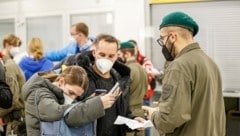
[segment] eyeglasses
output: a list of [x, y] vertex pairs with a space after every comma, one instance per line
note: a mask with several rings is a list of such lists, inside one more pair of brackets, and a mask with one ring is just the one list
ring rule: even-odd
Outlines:
[[158, 44], [162, 47], [164, 44], [164, 42], [163, 41], [166, 36], [168, 36], [168, 34], [164, 36], [159, 36], [161, 37], [156, 40]]

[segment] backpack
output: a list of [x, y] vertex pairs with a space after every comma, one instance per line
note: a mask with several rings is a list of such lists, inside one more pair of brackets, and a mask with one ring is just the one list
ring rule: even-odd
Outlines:
[[13, 96], [11, 91], [9, 87], [6, 83], [5, 78], [5, 69], [1, 61], [0, 62], [0, 76], [1, 74], [0, 79], [0, 108], [8, 109], [9, 108], [12, 106], [12, 100]]
[[[40, 121], [41, 136], [95, 136], [94, 123], [92, 122], [83, 124], [81, 127], [70, 127], [65, 123], [64, 118], [70, 111], [72, 109], [77, 105], [81, 103], [82, 102], [76, 102], [78, 103], [71, 104], [71, 106], [65, 111], [63, 116], [60, 120], [56, 121], [49, 122], [41, 121], [40, 118], [39, 112], [37, 106], [36, 104], [36, 106], [38, 115], [39, 123]], [[39, 95], [35, 95], [35, 105], [37, 101], [36, 97]]]
[[[14, 80], [9, 80], [7, 76], [6, 69], [3, 62], [2, 62], [3, 60], [1, 58], [1, 52], [0, 54], [0, 95], [0, 107], [3, 108], [8, 109], [8, 112], [6, 115], [2, 115], [4, 120], [7, 120], [7, 124], [5, 130], [6, 135], [16, 134], [18, 136], [27, 136], [26, 129], [25, 121], [24, 116], [24, 110], [19, 108], [21, 106], [19, 106], [15, 103], [14, 103], [16, 99], [13, 98], [15, 98], [14, 94], [15, 95], [13, 90], [11, 90], [10, 86], [7, 84], [11, 83], [8, 81], [12, 81]], [[9, 108], [11, 109], [9, 111], [8, 107]], [[23, 101], [22, 104], [23, 106]]]

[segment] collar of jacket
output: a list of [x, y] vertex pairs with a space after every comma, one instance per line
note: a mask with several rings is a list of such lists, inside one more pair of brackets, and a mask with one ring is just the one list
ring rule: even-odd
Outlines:
[[177, 58], [186, 53], [192, 50], [199, 49], [200, 49], [200, 47], [198, 43], [196, 42], [194, 43], [192, 43], [188, 45], [180, 51], [180, 53], [175, 57]]
[[[77, 62], [78, 65], [84, 67], [86, 70], [86, 67], [89, 67], [93, 65], [95, 60], [95, 59], [92, 54], [92, 51], [87, 51], [89, 52], [78, 53], [75, 58]], [[130, 74], [130, 70], [127, 66], [122, 63], [118, 61], [114, 61], [116, 62], [114, 63], [112, 68], [116, 70], [121, 76], [129, 76]]]
[[60, 104], [63, 104], [64, 102], [64, 98], [62, 89], [61, 89], [58, 87], [54, 85], [48, 80], [45, 79], [38, 75], [38, 73], [34, 74], [24, 85], [22, 89], [23, 91], [22, 97], [23, 95], [24, 100], [27, 100], [28, 96], [35, 90], [37, 89], [35, 88], [46, 88], [54, 94], [57, 98]]
[[128, 60], [126, 63], [126, 65], [130, 64], [131, 63], [137, 63], [136, 59], [130, 59], [132, 60]]
[[76, 45], [77, 43], [77, 47], [78, 49], [77, 48], [78, 51], [79, 52], [84, 52], [82, 51], [86, 52], [84, 51], [89, 51], [92, 44], [92, 41], [90, 39], [86, 42], [88, 43], [86, 43], [82, 46], [80, 46], [77, 42]]

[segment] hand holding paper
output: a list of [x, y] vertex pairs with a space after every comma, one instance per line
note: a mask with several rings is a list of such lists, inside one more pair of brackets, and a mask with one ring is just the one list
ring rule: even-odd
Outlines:
[[151, 121], [150, 120], [146, 120], [143, 122], [139, 122], [135, 120], [127, 118], [122, 116], [118, 116], [114, 123], [114, 124], [119, 125], [126, 124], [129, 128], [133, 130], [135, 129], [142, 128], [153, 127], [153, 125]]
[[160, 110], [158, 109], [160, 108], [156, 107], [142, 106], [142, 109], [146, 112], [147, 112], [148, 119], [149, 118], [151, 118], [153, 112], [158, 111]]

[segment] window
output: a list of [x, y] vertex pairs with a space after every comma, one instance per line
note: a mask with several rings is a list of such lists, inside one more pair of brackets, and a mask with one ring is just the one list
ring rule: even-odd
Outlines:
[[96, 37], [98, 34], [103, 33], [112, 34], [113, 36], [113, 16], [112, 12], [99, 12], [101, 13], [97, 13], [81, 14], [75, 14], [71, 15], [71, 24], [74, 24], [79, 22], [83, 22], [88, 25], [89, 29], [89, 36]]
[[27, 37], [27, 44], [29, 40], [34, 37], [38, 37], [42, 40], [44, 47], [44, 49], [45, 51], [50, 50], [55, 50], [60, 48], [58, 47], [63, 47], [62, 28], [62, 17], [60, 16], [48, 16], [44, 17], [38, 17], [28, 18], [26, 19]]
[[171, 12], [177, 11], [181, 11], [185, 12], [194, 18], [198, 24], [200, 29], [198, 34], [194, 37], [196, 41], [200, 44], [201, 48], [216, 62], [220, 69], [222, 75], [223, 85], [223, 89], [230, 88], [240, 88], [240, 45], [240, 25], [240, 1], [216, 1], [212, 2], [201, 2], [189, 3], [171, 4], [167, 4], [151, 5], [151, 12], [152, 24], [155, 29], [155, 36], [152, 41], [152, 45], [151, 56], [153, 64], [159, 68], [163, 68], [163, 65], [165, 60], [161, 53], [161, 47], [156, 45], [157, 44], [156, 39], [159, 38], [159, 32], [158, 30], [160, 21], [162, 20], [162, 17]]
[[0, 39], [1, 45], [0, 43], [1, 46], [0, 47], [3, 48], [2, 46], [2, 42], [5, 35], [12, 33], [13, 35], [15, 32], [15, 28], [14, 19], [1, 19], [0, 22]]

